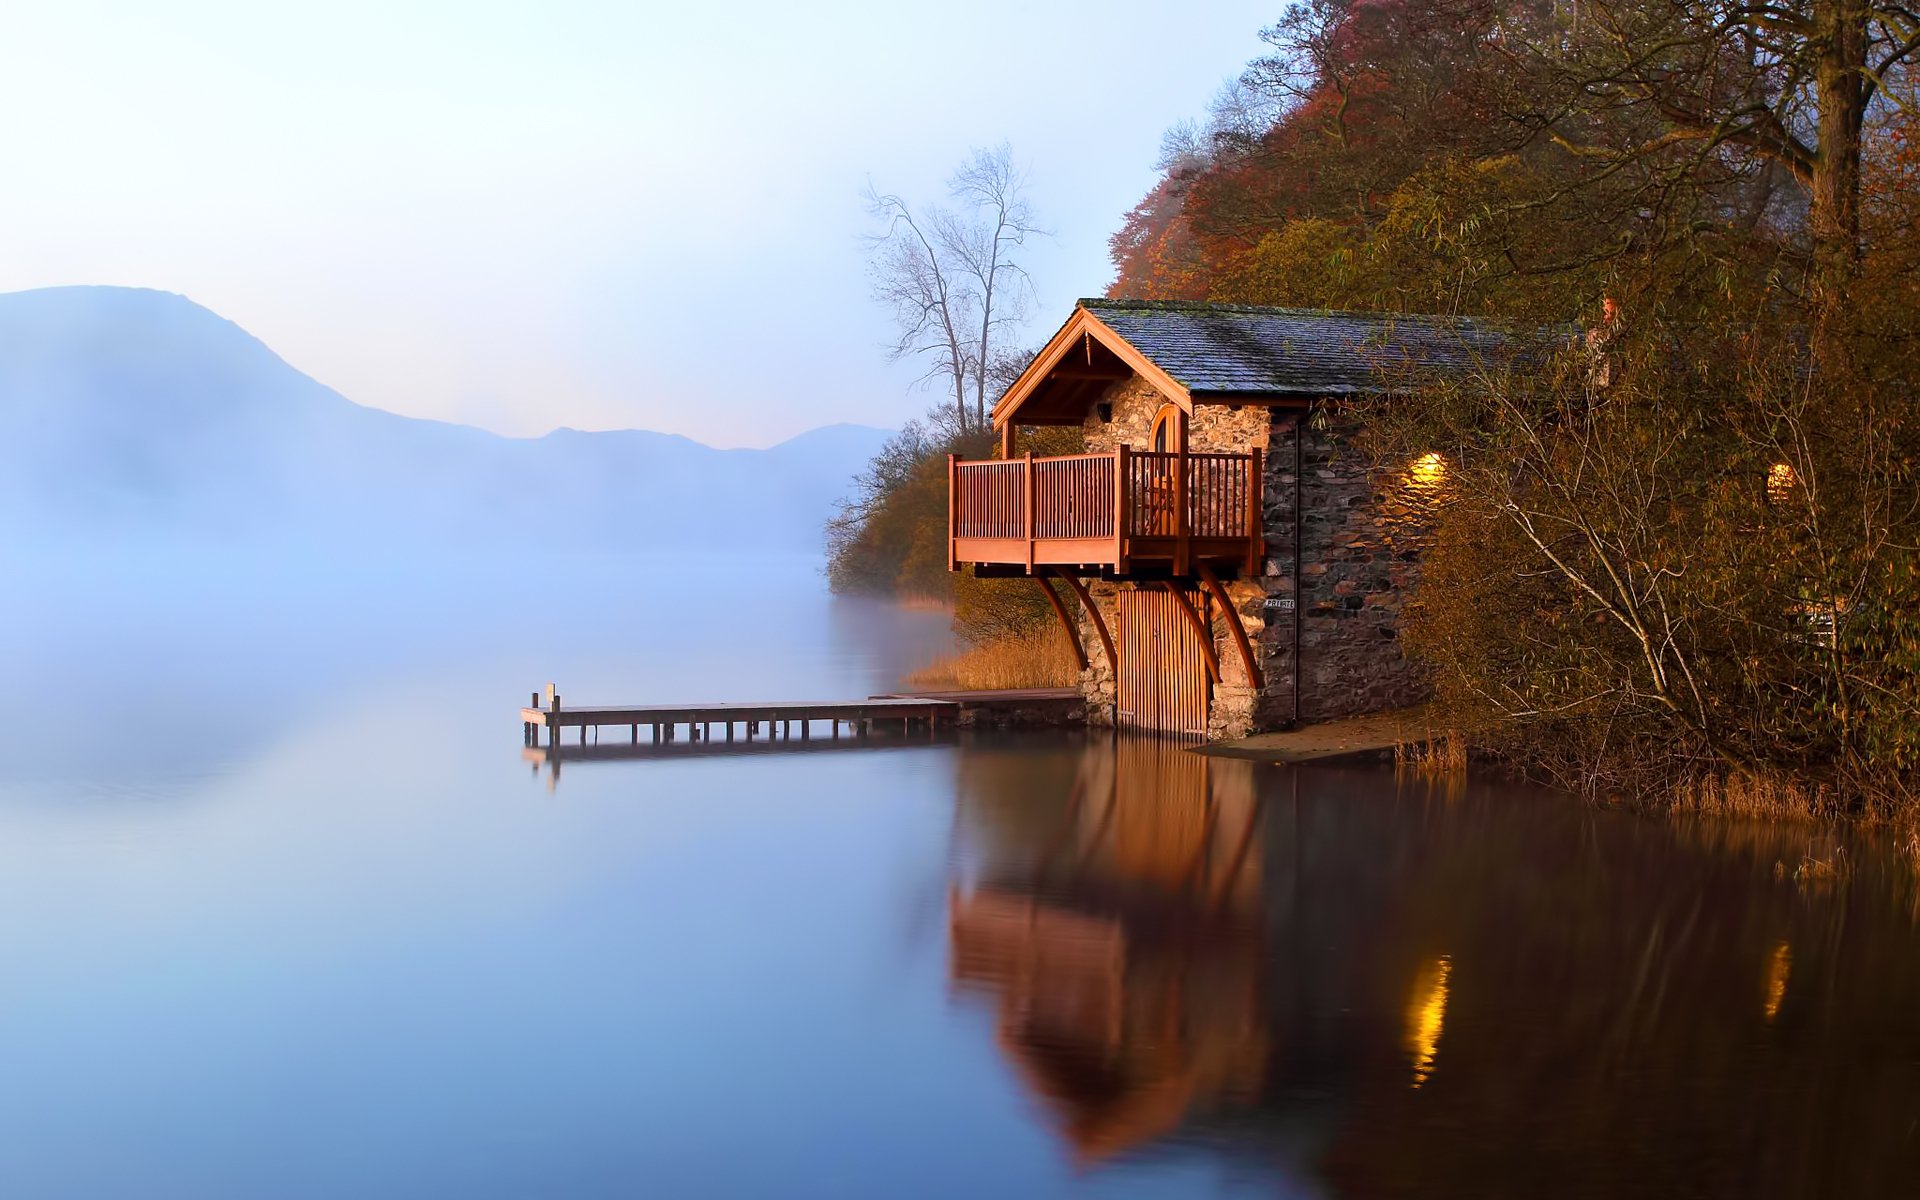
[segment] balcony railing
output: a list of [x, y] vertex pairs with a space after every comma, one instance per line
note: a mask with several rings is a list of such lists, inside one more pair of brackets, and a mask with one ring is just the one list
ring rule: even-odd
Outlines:
[[1142, 452], [1123, 447], [1110, 454], [950, 462], [950, 565], [973, 563], [992, 565], [1102, 567], [1123, 573], [1137, 567], [1168, 568], [1182, 574], [1194, 560], [1251, 567], [1263, 557], [1261, 502], [1263, 487], [1261, 454]]

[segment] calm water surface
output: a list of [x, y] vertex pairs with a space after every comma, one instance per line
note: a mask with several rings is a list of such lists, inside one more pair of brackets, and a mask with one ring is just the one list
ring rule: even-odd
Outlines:
[[[0, 768], [0, 1193], [9, 1197], [1088, 1196], [1899, 1196], [1920, 1187], [1920, 934], [1912, 872], [1879, 840], [1828, 831], [1640, 821], [1509, 786], [1436, 791], [1373, 769], [1290, 770], [1196, 757], [1149, 742], [1055, 736], [783, 755], [568, 764], [557, 777], [523, 761], [512, 707], [551, 678], [575, 702], [864, 695], [944, 644], [941, 617], [826, 600], [808, 563], [715, 589], [700, 566], [579, 560], [250, 573], [212, 590], [205, 562], [170, 562], [159, 572], [68, 565], [7, 596]], [[1841, 865], [1830, 879], [1793, 879], [1806, 860]]]

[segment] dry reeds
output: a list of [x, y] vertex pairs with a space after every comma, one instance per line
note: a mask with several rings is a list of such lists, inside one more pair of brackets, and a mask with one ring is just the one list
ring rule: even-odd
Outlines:
[[1431, 780], [1456, 779], [1465, 775], [1468, 758], [1466, 739], [1456, 730], [1448, 729], [1436, 735], [1430, 732], [1426, 739], [1395, 742], [1394, 759], [1396, 772]]
[[904, 682], [909, 686], [933, 689], [974, 690], [1073, 687], [1078, 683], [1079, 669], [1065, 635], [1057, 629], [1049, 628], [987, 640], [966, 648], [907, 676]]
[[1835, 805], [1828, 788], [1775, 773], [1749, 772], [1699, 774], [1674, 786], [1670, 803], [1674, 810], [1715, 815], [1804, 820], [1830, 815]]

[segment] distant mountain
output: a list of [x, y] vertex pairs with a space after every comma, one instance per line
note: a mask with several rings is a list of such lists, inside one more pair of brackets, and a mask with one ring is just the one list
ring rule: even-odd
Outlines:
[[563, 429], [536, 439], [506, 438], [470, 427], [405, 417], [357, 405], [295, 370], [243, 329], [179, 295], [142, 289], [72, 286], [0, 295], [0, 519], [18, 537], [183, 535], [220, 541], [441, 546], [477, 544], [607, 548], [706, 544], [811, 550], [820, 546], [822, 524], [887, 432], [848, 424], [821, 428], [766, 450], [717, 450], [678, 436], [636, 430], [592, 433]]

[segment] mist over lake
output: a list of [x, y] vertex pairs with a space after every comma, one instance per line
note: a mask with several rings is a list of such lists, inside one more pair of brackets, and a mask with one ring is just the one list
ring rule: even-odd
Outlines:
[[338, 561], [406, 557], [427, 549], [496, 550], [514, 544], [569, 550], [712, 546], [806, 554], [821, 546], [823, 524], [886, 433], [844, 423], [817, 429], [765, 450], [716, 450], [685, 438], [639, 430], [585, 432], [562, 428], [540, 438], [506, 438], [469, 426], [408, 418], [359, 405], [296, 370], [239, 327], [182, 296], [143, 289], [74, 286], [0, 295], [0, 514], [16, 546], [66, 550], [75, 540], [143, 550], [150, 542], [237, 547], [272, 560], [316, 555]]

